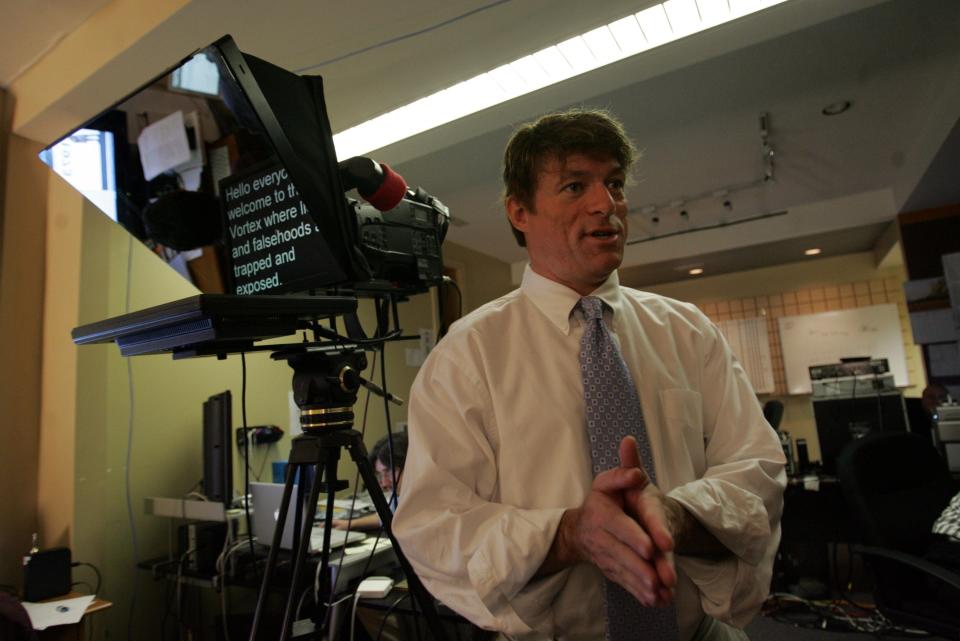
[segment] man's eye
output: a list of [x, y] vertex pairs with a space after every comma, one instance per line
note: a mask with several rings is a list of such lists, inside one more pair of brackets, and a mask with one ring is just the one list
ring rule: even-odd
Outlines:
[[562, 187], [562, 190], [573, 193], [578, 193], [582, 191], [583, 187], [582, 183], [578, 182], [573, 182], [567, 184]]
[[610, 190], [620, 192], [624, 191], [625, 184], [624, 180], [620, 179], [615, 179], [617, 180], [612, 180], [608, 182], [608, 186]]

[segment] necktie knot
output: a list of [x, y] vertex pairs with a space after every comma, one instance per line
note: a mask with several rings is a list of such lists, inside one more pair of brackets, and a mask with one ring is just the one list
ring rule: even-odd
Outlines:
[[603, 302], [600, 298], [592, 296], [588, 296], [580, 299], [579, 304], [587, 320], [598, 320], [603, 318]]

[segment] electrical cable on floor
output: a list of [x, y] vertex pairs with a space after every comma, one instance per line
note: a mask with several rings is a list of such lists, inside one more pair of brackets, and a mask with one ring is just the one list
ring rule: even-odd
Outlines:
[[[901, 627], [894, 624], [876, 609], [863, 606], [848, 607], [848, 602], [841, 600], [813, 600], [786, 593], [774, 593], [764, 602], [763, 613], [777, 621], [788, 623], [803, 628], [844, 632], [856, 632], [876, 635], [885, 634], [896, 634], [912, 638], [921, 638], [931, 636], [924, 631]], [[816, 621], [802, 621], [796, 619], [796, 605], [801, 608], [801, 614], [805, 612], [816, 616]]]

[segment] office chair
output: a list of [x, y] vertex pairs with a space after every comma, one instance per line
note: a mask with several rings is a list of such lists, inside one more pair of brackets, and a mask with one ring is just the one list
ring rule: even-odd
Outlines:
[[[934, 447], [920, 436], [906, 432], [885, 432], [872, 434], [847, 444], [837, 461], [841, 489], [855, 519], [860, 524], [864, 545], [854, 546], [854, 551], [862, 555], [875, 576], [874, 597], [878, 610], [896, 624], [923, 629], [933, 634], [955, 638], [960, 636], [960, 545], [957, 544], [958, 563], [952, 567], [943, 562], [942, 543], [931, 531], [932, 524], [960, 488], [953, 480], [944, 461]], [[936, 547], [937, 555], [930, 553]]]
[[774, 430], [778, 430], [784, 413], [784, 406], [782, 402], [778, 400], [769, 400], [764, 403], [762, 410], [764, 417]]

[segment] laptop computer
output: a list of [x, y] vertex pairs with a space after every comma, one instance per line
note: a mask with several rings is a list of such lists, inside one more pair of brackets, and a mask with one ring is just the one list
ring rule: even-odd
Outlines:
[[[268, 545], [272, 544], [284, 488], [283, 484], [254, 482], [250, 484], [253, 511], [251, 516], [253, 531], [259, 542]], [[362, 541], [367, 537], [362, 532], [331, 529], [331, 550]], [[293, 549], [293, 526], [295, 515], [295, 505], [292, 501], [288, 511], [280, 546], [283, 549]], [[310, 539], [309, 552], [318, 552], [322, 550], [324, 531], [324, 523], [318, 523], [313, 526]], [[296, 496], [297, 486], [293, 486], [294, 501]]]

